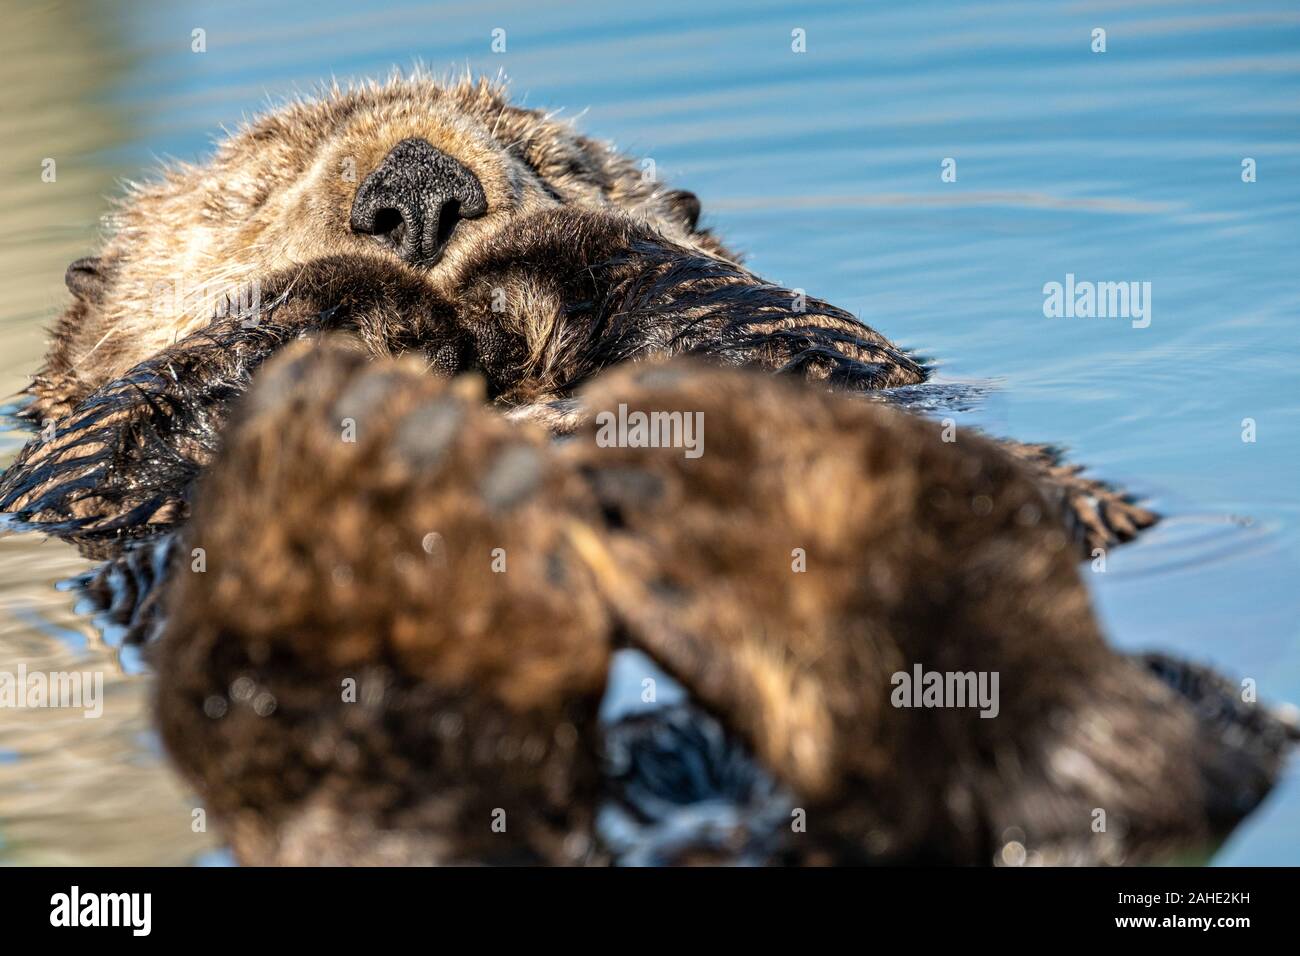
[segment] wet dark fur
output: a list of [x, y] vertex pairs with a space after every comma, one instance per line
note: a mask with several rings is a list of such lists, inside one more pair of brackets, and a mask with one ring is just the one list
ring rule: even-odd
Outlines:
[[[725, 790], [740, 804], [771, 787], [745, 770], [728, 771], [729, 746], [679, 727], [671, 714], [612, 730], [609, 747], [646, 763], [603, 765], [596, 711], [611, 650], [626, 642], [649, 653], [748, 746], [806, 816], [806, 832], [760, 812], [733, 850], [766, 862], [994, 862], [1013, 840], [1040, 862], [1133, 862], [1211, 846], [1266, 793], [1277, 773], [1289, 731], [1260, 709], [1213, 719], [1183, 702], [1228, 692], [1176, 692], [1142, 663], [1111, 652], [1096, 629], [1068, 535], [1030, 473], [990, 441], [939, 442], [938, 426], [877, 404], [850, 402], [794, 382], [685, 364], [606, 375], [581, 396], [587, 407], [704, 412], [706, 454], [691, 461], [678, 449], [598, 448], [589, 424], [557, 448], [534, 426], [510, 424], [483, 408], [473, 381], [444, 385], [411, 360], [369, 362], [353, 348], [297, 346], [264, 372], [228, 427], [226, 444], [203, 477], [167, 588], [165, 630], [158, 644], [158, 714], [166, 745], [247, 862], [604, 862], [611, 853], [592, 829], [596, 805], [610, 794], [647, 824], [675, 791]], [[890, 674], [916, 663], [938, 670], [999, 671], [1001, 715], [982, 720], [974, 710], [892, 708]], [[668, 740], [681, 760], [707, 759], [718, 773], [704, 782], [651, 770]], [[718, 849], [650, 844], [642, 861], [716, 860]], [[347, 676], [382, 688], [370, 705], [340, 700]], [[357, 444], [341, 441], [341, 419], [357, 422]], [[792, 548], [806, 549], [807, 572], [792, 571]], [[1095, 808], [1107, 811], [1107, 832], [1092, 832]], [[206, 571], [190, 571], [193, 548], [203, 548]], [[490, 570], [498, 546], [508, 561], [504, 574]], [[506, 832], [490, 829], [495, 810], [506, 811]]]

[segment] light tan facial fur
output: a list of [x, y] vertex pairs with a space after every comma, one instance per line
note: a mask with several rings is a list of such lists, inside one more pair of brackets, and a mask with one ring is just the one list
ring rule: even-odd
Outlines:
[[109, 236], [93, 267], [95, 277], [78, 293], [57, 324], [46, 366], [33, 383], [31, 418], [58, 417], [89, 391], [255, 295], [259, 276], [334, 254], [395, 256], [372, 238], [351, 232], [348, 218], [358, 188], [399, 141], [421, 137], [469, 169], [479, 179], [489, 203], [485, 216], [460, 221], [440, 263], [419, 273], [439, 292], [473, 251], [521, 214], [561, 205], [618, 210], [653, 227], [667, 239], [715, 254], [730, 256], [709, 234], [695, 230], [693, 199], [644, 176], [638, 163], [550, 115], [509, 105], [504, 86], [480, 78], [443, 82], [419, 71], [350, 87], [328, 86], [316, 98], [293, 101], [247, 124], [222, 141], [210, 160], [200, 165], [175, 164], [153, 183], [133, 186], [107, 220]]

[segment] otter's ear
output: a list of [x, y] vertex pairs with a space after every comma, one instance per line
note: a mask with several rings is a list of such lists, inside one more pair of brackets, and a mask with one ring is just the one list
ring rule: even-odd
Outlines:
[[697, 196], [691, 192], [683, 190], [676, 190], [667, 194], [670, 210], [692, 230], [696, 230], [701, 212], [701, 203]]
[[70, 264], [65, 275], [65, 283], [70, 291], [78, 298], [93, 303], [101, 300], [108, 283], [109, 271], [104, 260], [99, 257], [85, 257]]

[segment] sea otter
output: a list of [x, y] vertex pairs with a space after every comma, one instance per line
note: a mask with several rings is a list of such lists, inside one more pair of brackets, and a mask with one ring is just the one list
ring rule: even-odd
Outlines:
[[[201, 478], [164, 600], [168, 609], [158, 647], [158, 720], [169, 752], [206, 801], [241, 860], [251, 863], [678, 862], [853, 863], [1133, 863], [1208, 851], [1268, 792], [1296, 730], [1181, 662], [1129, 658], [1108, 649], [1094, 621], [1066, 529], [1028, 469], [976, 436], [944, 444], [934, 423], [877, 403], [850, 401], [794, 381], [693, 363], [643, 364], [599, 378], [579, 395], [587, 409], [701, 414], [706, 453], [694, 458], [673, 447], [610, 447], [589, 415], [564, 444], [484, 408], [481, 377], [438, 380], [413, 358], [369, 360], [356, 342], [296, 343], [267, 367], [238, 407], [214, 463]], [[691, 704], [603, 726], [596, 716], [613, 653], [625, 646], [647, 653], [691, 691]], [[915, 708], [896, 694], [897, 676], [918, 669], [998, 675], [996, 713], [955, 706]], [[745, 808], [721, 833], [654, 822], [727, 800]], [[598, 822], [613, 811], [633, 822], [641, 841], [619, 843]], [[343, 421], [356, 422], [356, 442], [343, 440]]]
[[[1164, 684], [1102, 645], [1070, 563], [1153, 522], [1154, 515], [1057, 460], [1049, 448], [965, 437], [952, 449], [929, 423], [868, 400], [926, 382], [926, 366], [846, 311], [762, 280], [701, 225], [698, 200], [642, 177], [635, 162], [480, 83], [439, 84], [420, 75], [288, 105], [231, 137], [207, 166], [179, 167], [127, 197], [101, 255], [73, 263], [66, 276], [73, 298], [22, 415], [42, 428], [0, 481], [0, 509], [110, 561], [90, 585], [137, 640], [158, 635], [160, 723], [169, 748], [221, 817], [241, 858], [256, 862], [309, 860], [330, 833], [350, 859], [600, 861], [618, 853], [592, 826], [607, 797], [634, 806], [645, 767], [714, 719], [753, 759], [746, 792], [770, 795], [757, 821], [791, 793], [819, 820], [815, 841], [755, 834], [754, 853], [774, 861], [947, 859], [987, 863], [1004, 818], [981, 802], [1003, 795], [1026, 803], [1010, 816], [1046, 859], [1141, 859], [1165, 834], [1183, 844], [1217, 837], [1268, 789], [1281, 749], [1278, 726], [1260, 717], [1241, 783], [1205, 784], [1223, 754], [1239, 754], [1198, 725]], [[1050, 808], [1087, 802], [1053, 760], [1082, 759], [1042, 727], [1011, 738], [1033, 764], [1034, 780], [990, 776], [985, 760], [1002, 738], [953, 737], [954, 777], [917, 779], [965, 789], [962, 807], [930, 790], [911, 811], [878, 771], [894, 740], [872, 737], [878, 699], [852, 700], [847, 680], [872, 678], [902, 653], [964, 654], [957, 622], [983, 626], [1010, 671], [1041, 625], [1064, 656], [1043, 670], [1051, 699], [1019, 687], [1012, 711], [1026, 721], [1083, 715], [1114, 691], [1117, 720], [1169, 710], [1151, 724], [1176, 754], [1153, 762], [1199, 794], [1190, 810], [1168, 807], [1129, 774], [1146, 750], [1115, 740], [1112, 809], [1137, 829], [1114, 850], [1067, 849], [1078, 834]], [[603, 387], [654, 395], [654, 381], [616, 377], [620, 368], [693, 359], [673, 396], [726, 396], [710, 413], [726, 426], [710, 446], [711, 485], [647, 455], [613, 470], [583, 454]], [[498, 538], [533, 556], [527, 580], [457, 578], [451, 601], [398, 529], [463, 508], [463, 542]], [[691, 691], [686, 718], [646, 721], [603, 734], [593, 719], [612, 654], [627, 644], [661, 662]], [[781, 521], [844, 567], [791, 584], [762, 564], [745, 585], [737, 572], [774, 528]], [[523, 823], [497, 841], [460, 825], [480, 818], [496, 781]], [[804, 614], [810, 631], [768, 645], [737, 638], [736, 625], [764, 629], [767, 612], [784, 628]], [[917, 495], [930, 468], [939, 487], [975, 496], [983, 515]], [[836, 476], [882, 512], [846, 521]], [[674, 579], [665, 557], [676, 547], [697, 548], [690, 580]], [[791, 596], [789, 608], [732, 606], [752, 589]], [[924, 736], [925, 716], [889, 714], [887, 734]], [[1028, 531], [1001, 523], [1011, 499], [1038, 512]], [[347, 336], [348, 353], [299, 354], [330, 335]], [[377, 708], [340, 710], [347, 678]], [[496, 620], [517, 622], [518, 632], [461, 643]], [[807, 453], [806, 470], [776, 468], [786, 446]], [[826, 658], [806, 673], [782, 668], [814, 648]], [[603, 745], [630, 757], [613, 773], [597, 757]], [[322, 646], [302, 638], [319, 609], [340, 612], [318, 622]], [[344, 418], [355, 426], [356, 447], [335, 447]], [[438, 528], [424, 557], [456, 548]], [[754, 389], [756, 419], [743, 423], [741, 393]], [[676, 620], [721, 631], [714, 646]], [[196, 547], [213, 563], [205, 575], [189, 570]], [[699, 520], [697, 531], [671, 527], [685, 513]], [[786, 490], [762, 481], [805, 477]], [[662, 509], [672, 487], [681, 513]], [[428, 737], [435, 714], [447, 739]], [[332, 434], [319, 416], [340, 413]]]

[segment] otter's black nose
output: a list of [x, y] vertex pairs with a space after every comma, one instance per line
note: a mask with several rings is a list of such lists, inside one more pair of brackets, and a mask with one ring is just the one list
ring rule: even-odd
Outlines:
[[405, 261], [416, 266], [430, 266], [436, 263], [459, 221], [479, 217], [487, 211], [486, 195], [478, 179], [464, 166], [423, 139], [409, 138], [397, 144], [378, 167], [363, 181], [356, 194], [349, 223], [353, 232], [372, 236], [394, 250]]

